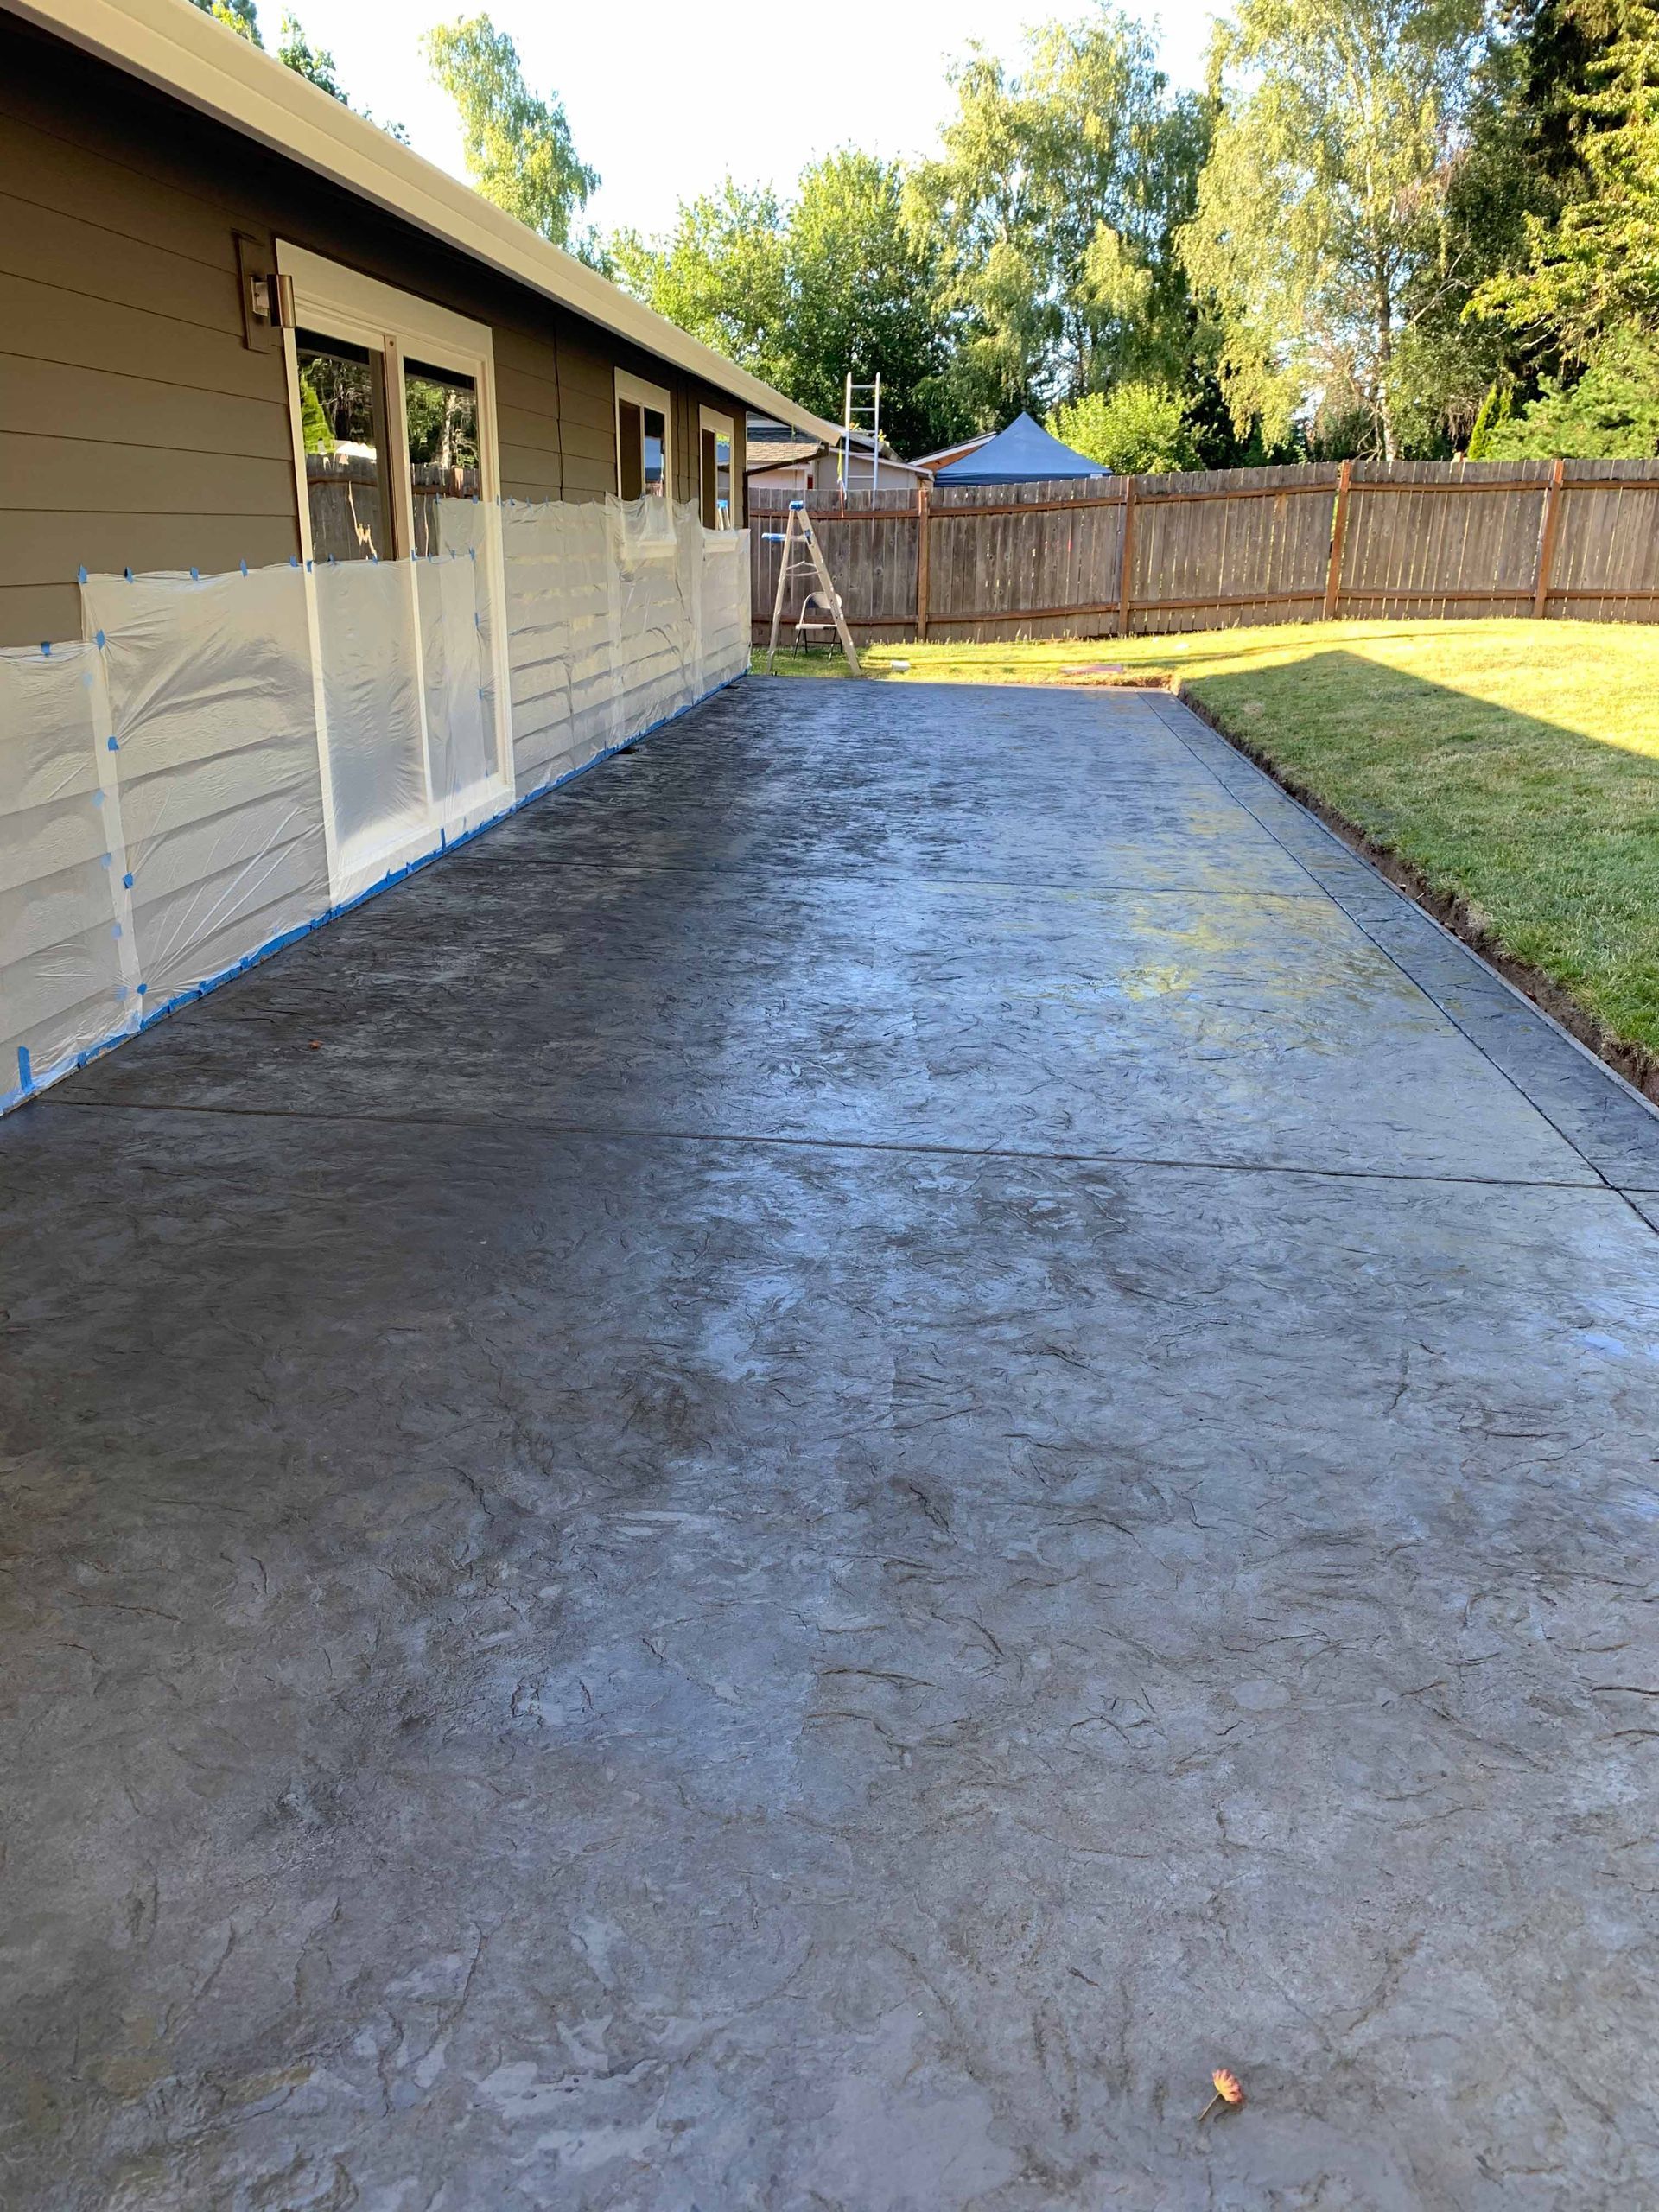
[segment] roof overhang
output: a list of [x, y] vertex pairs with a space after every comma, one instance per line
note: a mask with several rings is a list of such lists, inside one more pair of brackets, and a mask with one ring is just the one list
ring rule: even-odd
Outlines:
[[836, 438], [837, 426], [809, 412], [662, 317], [236, 34], [186, 0], [0, 0], [0, 7], [157, 88], [245, 136], [295, 161], [657, 357], [817, 437]]

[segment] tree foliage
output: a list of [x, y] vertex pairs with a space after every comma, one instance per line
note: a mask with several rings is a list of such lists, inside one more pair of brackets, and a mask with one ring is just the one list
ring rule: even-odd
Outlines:
[[1222, 382], [1240, 430], [1256, 416], [1279, 434], [1310, 401], [1337, 410], [1357, 404], [1373, 417], [1378, 448], [1390, 457], [1397, 448], [1398, 351], [1449, 280], [1447, 210], [1465, 136], [1466, 100], [1484, 31], [1480, 0], [1243, 0], [1236, 20], [1218, 30], [1214, 63], [1224, 104], [1181, 251], [1189, 278], [1217, 318]]
[[1496, 460], [1540, 458], [1634, 458], [1659, 456], [1659, 339], [1630, 327], [1606, 340], [1576, 381], [1546, 377], [1540, 397], [1516, 412], [1497, 400], [1479, 444], [1478, 458]]
[[746, 190], [728, 178], [720, 190], [681, 205], [674, 228], [666, 237], [649, 241], [632, 230], [615, 233], [607, 243], [614, 279], [658, 312], [768, 381], [779, 384], [789, 372], [784, 218], [776, 195], [767, 189]]
[[256, 47], [263, 48], [263, 41], [258, 26], [255, 0], [193, 0], [193, 4]]
[[1594, 8], [1581, 0], [1576, 21], [1605, 22], [1609, 35], [1583, 65], [1587, 86], [1567, 98], [1570, 149], [1580, 175], [1554, 220], [1529, 217], [1525, 265], [1496, 272], [1477, 296], [1474, 308], [1524, 330], [1546, 329], [1555, 335], [1570, 359], [1587, 360], [1611, 335], [1629, 327], [1659, 327], [1659, 0], [1601, 0]]
[[1152, 33], [1103, 2], [1079, 22], [1048, 24], [1032, 34], [1026, 66], [1015, 71], [976, 48], [953, 74], [957, 109], [944, 127], [940, 156], [920, 166], [909, 187], [909, 215], [940, 264], [940, 310], [950, 342], [952, 381], [969, 417], [984, 428], [1097, 386], [1116, 374], [1182, 372], [1192, 335], [1183, 276], [1170, 245], [1190, 212], [1208, 140], [1208, 104], [1187, 95], [1172, 99], [1155, 62]]
[[351, 105], [339, 80], [333, 54], [325, 48], [313, 47], [298, 20], [292, 14], [284, 12], [276, 56], [284, 65], [341, 104]]
[[555, 94], [544, 99], [532, 92], [524, 80], [516, 46], [510, 35], [495, 29], [488, 15], [481, 14], [436, 27], [427, 34], [423, 45], [434, 78], [450, 96], [459, 114], [467, 172], [480, 194], [556, 245], [568, 244], [573, 221], [600, 182], [598, 174], [577, 157], [562, 103]]
[[[1239, 0], [1217, 31], [1206, 93], [1173, 93], [1157, 68], [1153, 33], [1106, 0], [1081, 0], [1078, 17], [1038, 25], [1010, 63], [974, 48], [958, 64], [936, 156], [912, 168], [848, 148], [804, 169], [791, 194], [727, 183], [683, 204], [664, 237], [573, 230], [599, 179], [577, 156], [562, 104], [527, 87], [513, 41], [478, 14], [428, 34], [432, 73], [456, 101], [470, 176], [487, 197], [817, 413], [839, 417], [844, 377], [883, 378], [883, 427], [902, 452], [940, 444], [1029, 409], [1113, 467], [1136, 471], [1352, 454], [1651, 454], [1659, 320], [1659, 0]], [[334, 59], [285, 14], [276, 57], [334, 99], [346, 101]], [[194, 0], [240, 36], [261, 43], [256, 0]]]
[[674, 231], [656, 242], [623, 232], [609, 245], [619, 280], [650, 305], [823, 416], [840, 419], [848, 371], [861, 383], [883, 377], [883, 432], [903, 451], [918, 451], [957, 430], [945, 378], [946, 344], [935, 306], [938, 279], [928, 245], [906, 221], [901, 168], [868, 154], [843, 150], [807, 168], [786, 206], [768, 191], [747, 191], [728, 179], [721, 191], [682, 206]]
[[1109, 393], [1092, 392], [1061, 404], [1048, 418], [1049, 431], [1075, 450], [1120, 474], [1151, 474], [1198, 467], [1200, 458], [1188, 418], [1187, 404], [1179, 394], [1151, 382], [1132, 379], [1117, 382]]

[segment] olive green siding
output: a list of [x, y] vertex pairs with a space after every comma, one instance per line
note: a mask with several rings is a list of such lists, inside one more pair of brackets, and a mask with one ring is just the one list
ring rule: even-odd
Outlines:
[[503, 495], [523, 499], [595, 498], [616, 488], [612, 373], [621, 365], [671, 391], [675, 496], [697, 496], [699, 404], [719, 407], [735, 419], [741, 482], [743, 405], [280, 157], [10, 16], [0, 15], [0, 645], [79, 636], [78, 570], [222, 569], [284, 560], [298, 550], [297, 499], [282, 351], [269, 333], [245, 340], [236, 233], [265, 262], [277, 236], [491, 327], [497, 380], [497, 431]]

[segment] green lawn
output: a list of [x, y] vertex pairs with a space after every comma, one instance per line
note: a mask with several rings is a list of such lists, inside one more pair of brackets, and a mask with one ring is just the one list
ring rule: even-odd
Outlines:
[[[1560, 984], [1612, 1036], [1659, 1052], [1659, 626], [1513, 621], [1394, 621], [1230, 630], [1177, 638], [1011, 645], [879, 646], [864, 655], [866, 667], [889, 681], [1111, 682], [1102, 664], [1140, 678], [1174, 678], [1218, 723], [1376, 842], [1416, 868], [1434, 890], [1461, 900], [1500, 947]], [[830, 673], [839, 664], [818, 658], [813, 672]]]

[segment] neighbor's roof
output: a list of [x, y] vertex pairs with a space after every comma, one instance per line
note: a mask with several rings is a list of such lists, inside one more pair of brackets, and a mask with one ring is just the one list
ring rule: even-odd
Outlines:
[[1059, 442], [1027, 414], [1023, 413], [976, 452], [935, 472], [935, 483], [948, 486], [976, 484], [1013, 483], [1057, 479], [1107, 476], [1111, 471]]
[[916, 457], [912, 465], [919, 468], [936, 469], [970, 453], [976, 452], [989, 442], [995, 433], [987, 432]]
[[207, 14], [185, 0], [0, 0], [1, 6], [302, 164], [662, 359], [814, 436], [836, 437], [836, 426], [803, 409], [640, 303]]
[[746, 443], [745, 474], [752, 475], [764, 469], [796, 465], [814, 459], [826, 449], [823, 440], [788, 441], [772, 438]]

